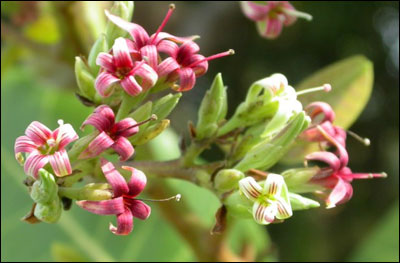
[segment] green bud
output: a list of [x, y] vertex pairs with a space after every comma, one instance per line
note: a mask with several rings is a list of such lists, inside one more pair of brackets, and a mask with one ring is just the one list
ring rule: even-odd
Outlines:
[[47, 203], [51, 203], [53, 200], [58, 199], [57, 193], [58, 189], [58, 187], [57, 183], [56, 183], [53, 175], [45, 170], [46, 169], [40, 169], [39, 172], [39, 180], [36, 181], [33, 185], [31, 189], [31, 193], [30, 194], [32, 199], [37, 203], [41, 203], [45, 204]]
[[222, 191], [227, 191], [232, 190], [238, 187], [238, 184], [239, 180], [243, 179], [245, 176], [241, 171], [233, 169], [223, 169], [218, 172], [215, 177], [214, 181], [214, 185], [217, 190]]
[[315, 184], [310, 183], [311, 178], [315, 176], [320, 169], [316, 166], [317, 167], [297, 168], [288, 170], [283, 172], [282, 175], [287, 183], [287, 185], [290, 191], [296, 193], [303, 193], [314, 192], [320, 190], [322, 191], [324, 189], [322, 186]]
[[253, 218], [252, 213], [252, 209], [253, 203], [242, 194], [238, 191], [235, 191], [227, 197], [223, 202], [226, 207], [229, 214], [235, 217], [246, 219]]
[[60, 187], [59, 190], [59, 195], [70, 199], [79, 200], [86, 200], [95, 201], [108, 200], [112, 198], [113, 193], [112, 193], [110, 185], [106, 183], [90, 183], [81, 188], [65, 187]]
[[280, 160], [289, 149], [292, 143], [303, 130], [305, 126], [304, 123], [306, 122], [310, 122], [310, 118], [306, 117], [304, 112], [300, 112], [283, 130], [271, 139], [268, 138], [263, 141], [252, 148], [238, 164], [233, 168], [240, 170], [244, 172], [252, 168], [256, 169], [267, 170]]
[[166, 129], [168, 128], [170, 124], [170, 120], [166, 119], [163, 120], [158, 122], [152, 125], [145, 130], [140, 137], [133, 136], [131, 140], [130, 140], [132, 144], [137, 145], [142, 145], [153, 139], [159, 135]]
[[34, 215], [40, 220], [47, 223], [56, 223], [59, 219], [61, 215], [62, 209], [62, 204], [58, 196], [52, 202], [44, 204], [38, 202], [35, 208]]
[[196, 130], [196, 138], [201, 139], [213, 136], [218, 128], [218, 121], [225, 117], [224, 115], [226, 111], [226, 87], [224, 87], [222, 77], [220, 73], [215, 77], [210, 89], [206, 93], [203, 99], [198, 112], [198, 120]]
[[75, 75], [79, 89], [82, 95], [87, 98], [92, 100], [93, 99], [96, 92], [94, 87], [95, 79], [91, 73], [90, 74], [90, 70], [85, 63], [79, 56], [75, 57]]
[[300, 195], [292, 193], [289, 193], [290, 202], [292, 207], [292, 210], [302, 210], [319, 207], [320, 205], [318, 202], [308, 198], [306, 198]]
[[[133, 15], [134, 7], [134, 2], [132, 1], [115, 1], [110, 11], [111, 14], [118, 16], [127, 21], [131, 21]], [[106, 26], [105, 33], [105, 34], [107, 38], [109, 48], [113, 45], [115, 39], [119, 37], [123, 37], [127, 36], [128, 33], [120, 28], [110, 21], [109, 20]]]
[[18, 163], [22, 166], [24, 166], [25, 160], [24, 155], [20, 152], [19, 152], [15, 154], [15, 157]]
[[100, 67], [97, 64], [96, 66], [96, 61], [97, 57], [100, 52], [106, 52], [108, 51], [108, 47], [107, 40], [104, 34], [101, 34], [92, 47], [89, 54], [88, 60], [88, 64], [90, 68], [92, 73], [95, 75], [97, 75]]
[[159, 99], [153, 103], [153, 110], [152, 108], [153, 114], [157, 114], [158, 119], [162, 120], [168, 116], [176, 106], [178, 103], [182, 95], [182, 93], [177, 93], [175, 94], [169, 94]]

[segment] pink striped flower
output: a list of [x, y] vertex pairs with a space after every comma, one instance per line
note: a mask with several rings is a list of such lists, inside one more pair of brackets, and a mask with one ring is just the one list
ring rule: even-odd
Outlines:
[[[132, 59], [126, 39], [121, 37], [116, 39], [112, 49], [111, 54], [102, 52], [98, 56], [96, 62], [101, 68], [100, 74], [96, 78], [95, 86], [100, 95], [104, 97], [108, 97], [113, 93], [115, 86], [114, 84], [119, 83], [126, 93], [132, 96], [135, 96], [145, 90], [154, 86], [158, 78], [157, 74], [153, 68], [146, 64], [144, 60], [140, 61], [141, 62]], [[141, 79], [140, 85], [136, 77]]]
[[285, 182], [282, 176], [277, 174], [269, 173], [267, 178], [263, 186], [258, 183], [251, 177], [247, 177], [239, 181], [239, 189], [248, 199], [254, 202], [252, 210], [253, 218], [257, 223], [266, 225], [271, 223], [277, 219], [286, 219], [292, 216], [292, 210], [289, 198], [289, 193]]
[[178, 91], [187, 91], [193, 88], [197, 78], [205, 74], [208, 68], [208, 61], [225, 56], [234, 54], [234, 50], [231, 50], [207, 57], [207, 58], [202, 55], [198, 54], [200, 48], [194, 41], [187, 41], [179, 46], [173, 42], [164, 40], [159, 43], [159, 51], [167, 54], [171, 57], [167, 58], [160, 63], [157, 70], [159, 78], [165, 78], [166, 82], [172, 84], [179, 80], [179, 85], [174, 85]]
[[311, 20], [312, 16], [308, 14], [301, 12], [297, 11], [288, 1], [266, 1], [265, 4], [262, 4], [251, 1], [242, 1], [241, 6], [244, 13], [248, 18], [256, 22], [258, 30], [261, 36], [269, 39], [273, 39], [279, 36], [284, 26], [289, 26], [293, 24], [297, 19], [297, 17], [303, 18], [307, 20]]
[[78, 206], [92, 213], [102, 215], [116, 215], [117, 219], [117, 227], [110, 223], [109, 230], [116, 235], [127, 235], [133, 230], [133, 216], [142, 220], [147, 219], [151, 213], [151, 207], [140, 200], [135, 199], [143, 190], [145, 188], [147, 181], [145, 174], [141, 171], [132, 167], [126, 166], [122, 166], [123, 169], [131, 172], [131, 176], [129, 182], [127, 183], [124, 178], [115, 168], [112, 163], [104, 159], [101, 159], [101, 168], [108, 182], [111, 186], [113, 191], [113, 198], [109, 200], [97, 201], [92, 201], [84, 200], [76, 202]]
[[15, 156], [18, 161], [23, 161], [23, 157], [22, 153], [27, 153], [28, 155], [24, 165], [25, 173], [34, 177], [37, 178], [39, 169], [44, 167], [49, 162], [56, 176], [65, 176], [71, 174], [72, 170], [68, 155], [65, 147], [70, 143], [78, 139], [78, 136], [70, 124], [64, 124], [62, 120], [57, 121], [60, 126], [56, 130], [52, 131], [40, 122], [35, 121], [30, 124], [25, 131], [25, 135], [17, 138], [15, 144]]
[[95, 109], [93, 113], [86, 119], [82, 125], [81, 129], [87, 125], [92, 125], [101, 133], [89, 144], [87, 149], [78, 157], [82, 159], [91, 158], [97, 156], [106, 150], [110, 148], [114, 149], [120, 156], [120, 161], [125, 161], [133, 155], [134, 151], [133, 147], [127, 138], [135, 134], [139, 131], [139, 124], [131, 118], [126, 118], [118, 122], [115, 122], [115, 116], [113, 111], [108, 105], [101, 105]]
[[320, 133], [330, 144], [336, 148], [336, 154], [327, 151], [315, 152], [306, 156], [306, 160], [311, 161], [319, 161], [327, 164], [327, 167], [323, 168], [312, 178], [311, 183], [317, 184], [322, 186], [329, 190], [329, 193], [326, 199], [327, 208], [331, 208], [337, 205], [348, 201], [352, 197], [353, 191], [351, 184], [353, 179], [365, 179], [379, 177], [386, 177], [386, 173], [354, 173], [347, 166], [349, 158], [348, 159], [348, 154], [345, 148], [345, 143], [339, 141], [332, 136], [319, 125], [316, 128]]

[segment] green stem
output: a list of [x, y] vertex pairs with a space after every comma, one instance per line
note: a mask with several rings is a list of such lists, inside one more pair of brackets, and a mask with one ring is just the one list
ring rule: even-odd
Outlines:
[[192, 142], [188, 149], [187, 149], [182, 157], [181, 162], [182, 160], [182, 164], [184, 167], [188, 167], [192, 165], [193, 165], [196, 159], [208, 146], [208, 144], [201, 144], [196, 142]]

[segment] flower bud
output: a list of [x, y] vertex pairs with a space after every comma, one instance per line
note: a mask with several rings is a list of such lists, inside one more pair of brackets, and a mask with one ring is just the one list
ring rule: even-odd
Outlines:
[[210, 89], [206, 93], [203, 99], [198, 112], [198, 120], [196, 130], [196, 138], [201, 139], [213, 136], [218, 128], [218, 121], [224, 118], [226, 113], [226, 97], [227, 97], [226, 90], [224, 86], [221, 74], [219, 73], [215, 77]]
[[152, 113], [157, 115], [157, 117], [161, 120], [167, 117], [177, 105], [182, 95], [182, 93], [178, 93], [174, 94], [169, 94], [159, 99], [153, 103]]
[[100, 66], [97, 65], [96, 62], [97, 57], [100, 52], [107, 52], [108, 50], [108, 46], [106, 36], [103, 34], [102, 33], [93, 45], [90, 51], [88, 58], [88, 64], [90, 68], [92, 73], [95, 75], [97, 75], [99, 71], [100, 67]]
[[292, 207], [292, 210], [305, 210], [307, 209], [319, 207], [320, 205], [318, 202], [308, 198], [306, 198], [300, 195], [292, 193], [289, 193], [290, 202]]
[[166, 129], [169, 127], [170, 121], [171, 120], [165, 119], [163, 120], [158, 122], [153, 125], [152, 125], [145, 130], [140, 137], [133, 136], [131, 142], [134, 145], [142, 145], [153, 139], [159, 135]]
[[227, 191], [235, 189], [238, 185], [238, 181], [245, 177], [245, 176], [241, 171], [233, 169], [223, 169], [218, 172], [215, 177], [214, 181], [214, 185], [217, 190], [222, 191]]
[[94, 88], [95, 79], [91, 73], [90, 74], [90, 70], [85, 63], [79, 56], [75, 57], [75, 75], [79, 89], [82, 95], [87, 98], [89, 99], [93, 99], [95, 94], [95, 86]]
[[[121, 18], [126, 21], [131, 21], [133, 15], [134, 7], [134, 2], [132, 1], [115, 1], [111, 9], [110, 8], [110, 13]], [[108, 46], [112, 46], [112, 43], [113, 45], [115, 39], [119, 37], [125, 37], [127, 34], [127, 32], [123, 30], [110, 21], [109, 21], [106, 26], [105, 33], [108, 42]]]
[[317, 174], [317, 173], [320, 169], [317, 167], [308, 167], [306, 168], [300, 168], [290, 169], [283, 172], [282, 175], [284, 178], [290, 191], [298, 193], [311, 192], [315, 190], [318, 190], [316, 185], [307, 183]]
[[54, 200], [58, 198], [57, 194], [58, 188], [53, 175], [45, 170], [46, 169], [40, 169], [38, 175], [39, 173], [39, 180], [36, 181], [32, 186], [30, 195], [33, 200], [38, 203], [44, 203], [42, 204], [50, 203]]
[[58, 196], [54, 200], [49, 203], [44, 204], [40, 203], [37, 203], [34, 213], [35, 216], [42, 221], [48, 223], [56, 223], [59, 219], [61, 215], [62, 209], [62, 205]]

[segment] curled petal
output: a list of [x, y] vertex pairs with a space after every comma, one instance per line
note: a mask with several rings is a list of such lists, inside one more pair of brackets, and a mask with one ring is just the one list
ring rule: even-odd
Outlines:
[[135, 197], [136, 196], [142, 192], [145, 187], [147, 183], [147, 178], [143, 172], [142, 171], [129, 166], [122, 166], [123, 169], [133, 172], [132, 173], [131, 177], [128, 183], [129, 189], [129, 196]]
[[114, 64], [114, 59], [112, 55], [104, 52], [100, 52], [96, 59], [96, 64], [108, 71], [111, 72], [115, 72], [116, 70], [116, 68]]
[[113, 164], [105, 159], [101, 158], [101, 168], [108, 182], [111, 186], [113, 190], [115, 198], [116, 197], [121, 196], [124, 194], [128, 194], [129, 190], [128, 186], [124, 178], [115, 168]]
[[78, 139], [79, 138], [77, 134], [73, 128], [72, 125], [68, 124], [61, 124], [59, 128], [56, 129], [53, 133], [53, 138], [55, 138], [57, 143], [58, 143], [58, 147], [59, 149], [63, 149], [70, 143]]
[[158, 75], [156, 71], [153, 68], [146, 64], [142, 64], [139, 68], [137, 68], [134, 74], [138, 76], [142, 79], [142, 88], [146, 90], [154, 86], [156, 83], [158, 79]]
[[136, 126], [137, 122], [133, 119], [129, 117], [128, 117], [116, 123], [114, 127], [116, 135], [125, 137], [129, 137], [135, 134], [139, 131], [139, 126]]
[[191, 41], [187, 41], [181, 45], [177, 53], [177, 58], [176, 56], [177, 61], [179, 61], [181, 65], [189, 65], [190, 61], [192, 55], [196, 53], [200, 50], [200, 48], [195, 42]]
[[38, 173], [39, 169], [44, 167], [48, 162], [48, 156], [39, 154], [31, 153], [27, 158], [24, 165], [24, 170], [26, 174], [32, 176], [36, 178], [38, 177]]
[[163, 40], [158, 43], [157, 48], [158, 52], [166, 53], [168, 55], [173, 58], [175, 58], [177, 57], [177, 53], [179, 49], [179, 46], [175, 43], [171, 41], [167, 40]]
[[49, 155], [48, 157], [50, 164], [52, 167], [55, 174], [55, 175], [60, 177], [68, 175], [72, 173], [72, 170], [68, 155], [66, 150], [62, 148], [62, 150], [56, 152], [52, 155]]
[[26, 136], [19, 136], [16, 140], [14, 148], [14, 150], [16, 154], [21, 152], [30, 153], [36, 151], [37, 151], [38, 146], [28, 137]]
[[348, 182], [347, 182], [339, 177], [337, 177], [337, 181], [336, 184], [330, 193], [326, 201], [327, 208], [332, 208], [336, 206], [338, 204], [346, 202], [351, 199], [353, 192], [352, 185]]
[[107, 135], [107, 133], [103, 131], [89, 144], [87, 149], [84, 152], [83, 151], [79, 157], [80, 159], [91, 158], [92, 158], [99, 155], [104, 151], [109, 148], [114, 144], [114, 140]]
[[265, 19], [268, 14], [270, 10], [270, 6], [268, 5], [263, 5], [255, 3], [251, 1], [241, 1], [241, 7], [244, 14], [250, 19], [254, 21], [257, 21]]
[[120, 81], [120, 79], [107, 72], [102, 72], [104, 73], [99, 74], [95, 82], [95, 87], [99, 94], [103, 97], [107, 97], [111, 95], [113, 91], [113, 84], [114, 84]]
[[276, 199], [277, 211], [276, 218], [279, 219], [285, 219], [291, 217], [293, 214], [290, 202], [286, 202], [283, 198], [279, 197]]
[[278, 174], [269, 173], [265, 182], [264, 186], [264, 190], [263, 192], [269, 195], [274, 196], [278, 196], [281, 194], [282, 188], [283, 188], [285, 184], [284, 180], [282, 176]]
[[339, 158], [334, 154], [330, 152], [325, 152], [327, 151], [323, 152], [316, 152], [309, 154], [305, 157], [306, 160], [321, 161], [329, 165], [329, 166], [334, 172], [339, 170], [341, 165]]
[[132, 145], [128, 139], [122, 136], [121, 136], [116, 139], [114, 144], [111, 146], [120, 156], [120, 161], [125, 161], [130, 158], [133, 154], [134, 153], [134, 149]]
[[102, 106], [97, 107], [94, 111], [83, 123], [81, 127], [82, 128], [87, 125], [91, 125], [95, 127], [98, 131], [109, 131], [113, 127], [115, 119], [115, 116], [113, 111], [109, 106], [105, 105], [100, 105]]
[[180, 68], [180, 66], [173, 57], [168, 57], [159, 64], [157, 70], [159, 77], [161, 78]]
[[203, 60], [203, 61], [198, 63], [192, 68], [196, 75], [196, 77], [202, 76], [203, 75], [207, 72], [208, 68], [208, 62], [204, 60], [205, 58], [204, 56], [198, 54], [194, 54], [196, 55], [191, 56], [190, 64], [197, 63], [195, 62]]
[[309, 104], [305, 109], [305, 110], [312, 119], [314, 124], [316, 124], [314, 121], [316, 117], [322, 114], [324, 118], [317, 123], [322, 123], [326, 121], [331, 122], [333, 122], [335, 118], [335, 114], [331, 106], [328, 104], [324, 102], [316, 102]]
[[252, 210], [254, 220], [258, 223], [261, 224], [265, 225], [269, 224], [273, 222], [277, 213], [277, 205], [275, 202], [264, 204], [266, 203], [261, 203], [257, 201], [256, 201], [253, 206], [253, 212]]
[[[181, 44], [187, 41], [191, 41], [199, 37], [197, 36], [181, 37], [175, 36], [165, 32], [159, 32], [156, 39], [153, 43], [158, 46], [163, 40], [177, 43]], [[150, 38], [150, 42], [152, 42], [153, 37], [154, 39], [155, 34], [153, 34]]]
[[257, 27], [258, 29], [260, 34], [266, 38], [270, 39], [274, 39], [279, 36], [282, 30], [283, 26], [283, 24], [284, 16], [280, 15], [277, 15], [277, 18], [268, 18], [264, 21], [261, 21], [257, 22]]
[[179, 87], [178, 91], [187, 91], [191, 89], [192, 89], [195, 84], [196, 80], [196, 78], [195, 74], [191, 68], [182, 68], [178, 70], [179, 78]]
[[148, 42], [149, 38], [149, 37], [147, 33], [144, 28], [137, 24], [128, 22], [117, 16], [111, 14], [106, 10], [105, 12], [108, 19], [119, 27], [128, 32], [132, 37], [136, 44], [138, 48], [143, 46]]
[[[323, 135], [319, 130], [319, 129], [314, 126], [312, 126], [303, 132], [300, 136], [302, 138], [311, 142], [319, 142], [326, 141], [326, 139]], [[336, 134], [335, 128], [334, 127], [331, 122], [327, 121], [325, 122], [324, 122], [320, 125], [324, 130], [324, 131], [332, 136], [335, 136]]]
[[127, 76], [121, 80], [121, 85], [123, 89], [124, 89], [126, 93], [132, 96], [136, 96], [138, 94], [142, 91], [142, 87], [138, 84], [134, 76], [132, 75]]
[[127, 235], [132, 231], [133, 227], [133, 217], [131, 212], [129, 209], [125, 209], [125, 211], [117, 216], [117, 221], [118, 227], [116, 227], [110, 223], [110, 224], [109, 228], [112, 233], [118, 235]]
[[136, 60], [138, 61], [142, 59], [141, 56], [140, 51], [139, 51], [137, 46], [135, 42], [129, 39], [125, 39], [128, 47], [129, 52], [135, 62]]
[[262, 187], [256, 182], [254, 178], [250, 177], [248, 177], [241, 179], [239, 182], [239, 188], [242, 193], [249, 199], [253, 201], [256, 201], [259, 196], [261, 195], [262, 191]]
[[133, 63], [130, 54], [127, 43], [125, 39], [121, 37], [120, 37], [115, 40], [113, 47], [114, 62], [116, 67], [119, 68], [131, 68], [133, 67]]
[[158, 60], [158, 56], [157, 49], [155, 45], [146, 45], [140, 49], [140, 53], [141, 53], [143, 59], [155, 70], [157, 69]]
[[151, 207], [139, 200], [131, 199], [125, 199], [128, 204], [129, 209], [130, 209], [133, 216], [143, 220], [147, 219], [150, 216], [151, 212]]
[[52, 131], [46, 127], [46, 126], [41, 123], [37, 121], [33, 121], [27, 128], [25, 132], [25, 133], [34, 143], [38, 145], [42, 145], [46, 143], [46, 142], [52, 135]]
[[82, 208], [92, 213], [96, 214], [105, 215], [120, 214], [124, 212], [125, 211], [123, 199], [122, 197], [118, 197], [110, 200], [94, 201], [86, 201], [88, 200], [77, 201], [76, 204]]
[[[294, 23], [297, 19], [298, 18], [294, 15], [290, 15], [284, 12], [285, 20], [284, 22], [285, 26], [288, 26]], [[282, 9], [291, 10], [295, 10], [295, 8], [288, 2], [290, 1], [280, 1], [280, 5]]]

